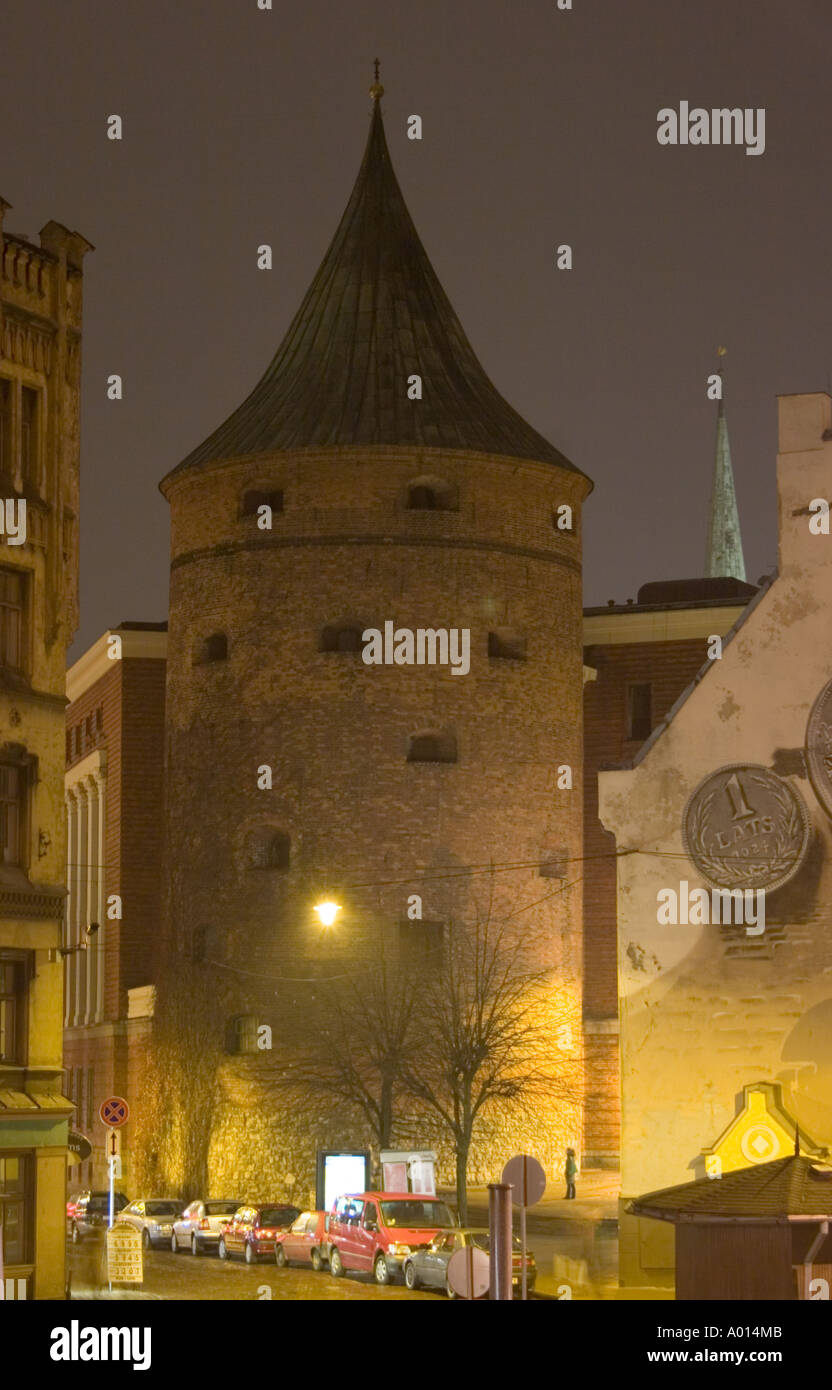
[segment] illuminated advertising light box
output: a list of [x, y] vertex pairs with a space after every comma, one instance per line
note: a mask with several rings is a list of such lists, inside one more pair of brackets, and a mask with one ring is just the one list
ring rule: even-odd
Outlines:
[[317, 1156], [316, 1202], [319, 1210], [331, 1211], [335, 1198], [346, 1193], [357, 1193], [368, 1190], [370, 1179], [370, 1156], [367, 1151], [345, 1152], [335, 1152], [319, 1150]]

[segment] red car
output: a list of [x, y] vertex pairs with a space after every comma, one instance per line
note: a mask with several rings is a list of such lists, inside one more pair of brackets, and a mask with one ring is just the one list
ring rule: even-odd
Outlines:
[[371, 1272], [378, 1284], [390, 1284], [400, 1272], [407, 1257], [430, 1243], [439, 1231], [456, 1227], [456, 1219], [444, 1201], [428, 1194], [406, 1193], [366, 1192], [341, 1196], [335, 1202], [329, 1225], [329, 1263], [331, 1275], [338, 1277], [348, 1270]]
[[287, 1229], [301, 1215], [298, 1208], [284, 1203], [262, 1202], [241, 1206], [221, 1229], [218, 1244], [219, 1259], [225, 1259], [235, 1254], [242, 1254], [248, 1264], [254, 1263], [264, 1255], [274, 1255], [275, 1239], [279, 1232]]
[[323, 1211], [303, 1212], [287, 1231], [279, 1233], [275, 1239], [275, 1260], [278, 1267], [283, 1267], [292, 1262], [310, 1265], [318, 1272], [328, 1260], [328, 1238], [329, 1214]]

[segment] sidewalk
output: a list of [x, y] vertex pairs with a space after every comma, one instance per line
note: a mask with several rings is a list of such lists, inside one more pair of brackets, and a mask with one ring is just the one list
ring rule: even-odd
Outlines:
[[[536, 1255], [538, 1270], [537, 1291], [559, 1299], [613, 1299], [620, 1296], [617, 1284], [618, 1252], [618, 1198], [620, 1187], [620, 1173], [603, 1170], [587, 1170], [578, 1178], [576, 1199], [565, 1199], [565, 1183], [560, 1179], [548, 1183], [542, 1201], [527, 1209], [527, 1235]], [[468, 1190], [468, 1224], [478, 1226], [488, 1226], [488, 1186], [471, 1186]], [[454, 1205], [457, 1196], [452, 1188], [438, 1192]], [[515, 1212], [514, 1229], [518, 1230], [518, 1220]]]

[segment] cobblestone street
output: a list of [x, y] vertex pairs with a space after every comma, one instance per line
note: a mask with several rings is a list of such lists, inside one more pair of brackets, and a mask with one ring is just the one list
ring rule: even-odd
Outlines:
[[[352, 1274], [340, 1279], [333, 1278], [326, 1269], [319, 1273], [300, 1267], [278, 1269], [272, 1259], [251, 1267], [238, 1260], [221, 1261], [213, 1256], [196, 1258], [184, 1253], [176, 1255], [167, 1250], [155, 1250], [144, 1256], [144, 1283], [133, 1290], [147, 1296], [168, 1300], [302, 1301], [339, 1300], [419, 1300], [442, 1304], [450, 1301], [443, 1296], [421, 1291], [410, 1292], [401, 1284], [378, 1287], [370, 1276]], [[107, 1291], [102, 1241], [73, 1248], [68, 1258], [73, 1298], [95, 1297]]]

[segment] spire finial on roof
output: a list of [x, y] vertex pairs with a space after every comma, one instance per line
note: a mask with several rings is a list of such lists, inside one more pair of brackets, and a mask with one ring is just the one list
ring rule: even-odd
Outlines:
[[379, 58], [374, 59], [374, 81], [373, 85], [370, 89], [370, 94], [374, 101], [378, 101], [384, 94], [384, 88], [381, 84], [379, 78]]
[[795, 1131], [794, 1152], [795, 1156], [800, 1156], [800, 1135], [799, 1126], [796, 1126]]
[[728, 351], [723, 345], [717, 348], [719, 361], [718, 374], [721, 386], [718, 402], [716, 443], [706, 559], [706, 576], [711, 577], [730, 577], [745, 581], [745, 567], [733, 475], [727, 421], [724, 408], [724, 377], [722, 360]]

